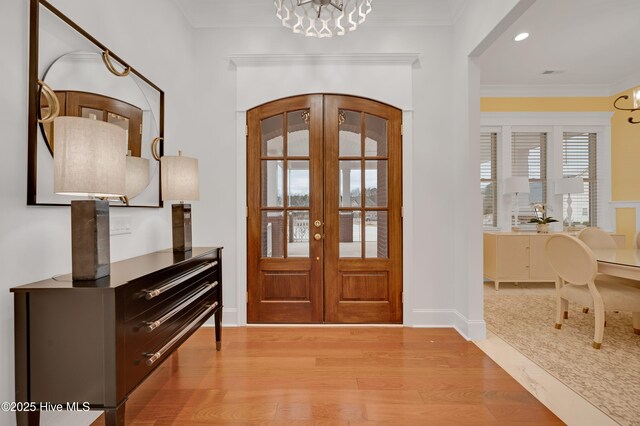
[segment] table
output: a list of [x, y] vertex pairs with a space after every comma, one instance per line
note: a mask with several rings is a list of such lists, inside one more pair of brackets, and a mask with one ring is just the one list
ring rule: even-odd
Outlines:
[[636, 249], [597, 249], [593, 251], [598, 263], [598, 272], [614, 276], [640, 281], [640, 250]]

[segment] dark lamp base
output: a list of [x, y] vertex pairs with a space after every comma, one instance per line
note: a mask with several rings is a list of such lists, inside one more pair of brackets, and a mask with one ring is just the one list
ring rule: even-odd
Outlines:
[[72, 280], [96, 280], [110, 275], [110, 240], [109, 217], [109, 203], [105, 200], [73, 200], [71, 204], [72, 248]]
[[172, 204], [172, 227], [173, 249], [174, 252], [184, 252], [192, 250], [192, 238], [191, 215], [191, 204]]

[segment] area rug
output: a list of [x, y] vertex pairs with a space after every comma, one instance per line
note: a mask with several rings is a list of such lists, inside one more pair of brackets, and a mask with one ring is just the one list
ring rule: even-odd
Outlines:
[[594, 325], [594, 313], [583, 314], [581, 306], [569, 304], [569, 316], [560, 330], [555, 329], [555, 300], [552, 289], [549, 294], [509, 294], [505, 292], [485, 291], [485, 317], [488, 329], [526, 356], [620, 424], [627, 425], [640, 425], [640, 336], [633, 333], [631, 313], [607, 313], [603, 343], [600, 351], [592, 348]]

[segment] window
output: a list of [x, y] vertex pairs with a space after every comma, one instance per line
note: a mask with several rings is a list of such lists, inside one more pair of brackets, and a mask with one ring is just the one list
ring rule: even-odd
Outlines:
[[[597, 226], [597, 158], [596, 154], [597, 144], [597, 133], [563, 132], [563, 139], [562, 161], [563, 169], [563, 177], [583, 177], [585, 191], [581, 194], [572, 194], [572, 220], [574, 225]], [[567, 201], [568, 195], [563, 195], [563, 223], [568, 226]]]
[[512, 132], [512, 176], [526, 176], [529, 180], [530, 194], [518, 194], [519, 217], [520, 223], [525, 224], [536, 215], [531, 204], [542, 203], [547, 203], [547, 132]]
[[497, 133], [491, 132], [482, 132], [480, 139], [480, 186], [483, 202], [483, 226], [487, 228], [493, 228], [497, 227], [497, 204], [498, 200], [496, 188], [497, 188], [497, 164], [496, 160], [497, 146]]

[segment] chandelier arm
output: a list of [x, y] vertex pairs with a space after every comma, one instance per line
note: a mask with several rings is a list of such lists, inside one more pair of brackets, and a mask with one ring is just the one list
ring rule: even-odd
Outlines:
[[319, 5], [318, 9], [317, 18], [320, 19], [322, 8], [324, 6], [320, 5]]
[[622, 99], [627, 100], [629, 99], [629, 96], [627, 95], [622, 95], [615, 100], [613, 104], [614, 108], [618, 109], [618, 110], [634, 112], [640, 110], [640, 108], [628, 108], [620, 107], [616, 104]]
[[634, 117], [629, 117], [628, 120], [629, 123], [634, 124], [640, 124], [640, 120], [636, 121], [632, 118]]

